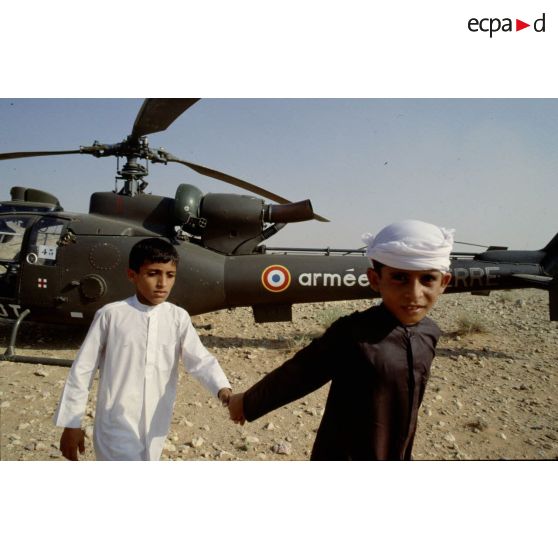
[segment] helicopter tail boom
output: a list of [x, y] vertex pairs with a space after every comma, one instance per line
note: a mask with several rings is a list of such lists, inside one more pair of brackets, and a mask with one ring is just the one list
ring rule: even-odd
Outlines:
[[545, 256], [541, 263], [542, 266], [545, 272], [553, 277], [549, 287], [549, 304], [550, 320], [554, 321], [558, 321], [558, 234], [556, 234], [543, 250]]
[[542, 250], [545, 255], [541, 263], [544, 270], [548, 275], [553, 276], [557, 281], [558, 277], [558, 233], [553, 238]]
[[527, 285], [548, 290], [549, 294], [549, 308], [550, 320], [554, 321], [558, 321], [558, 234], [556, 234], [546, 246], [540, 250], [526, 251], [489, 250], [475, 257], [476, 260], [481, 260], [500, 263], [506, 263], [521, 262], [539, 266], [542, 273], [535, 275], [530, 274], [526, 275], [521, 273], [513, 274], [514, 278], [519, 280]]

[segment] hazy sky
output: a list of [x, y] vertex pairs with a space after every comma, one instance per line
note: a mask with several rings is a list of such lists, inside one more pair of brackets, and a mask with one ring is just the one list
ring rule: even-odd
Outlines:
[[[294, 201], [311, 198], [315, 211], [329, 218], [331, 223], [292, 224], [265, 243], [269, 246], [359, 247], [362, 232], [373, 232], [392, 221], [407, 218], [417, 218], [457, 229], [456, 240], [531, 249], [543, 247], [558, 230], [556, 211], [558, 204], [558, 99], [203, 99], [181, 116], [168, 130], [150, 136], [151, 147], [163, 147], [177, 156], [242, 178]], [[98, 141], [112, 143], [123, 140], [131, 129], [142, 100], [114, 99], [0, 99], [0, 151], [75, 149]], [[90, 193], [114, 189], [115, 158], [96, 159], [85, 154], [0, 161], [0, 193], [5, 200], [12, 185], [32, 186], [54, 193], [66, 210], [87, 211]], [[199, 175], [181, 165], [151, 165], [148, 192], [172, 197], [179, 183], [193, 183], [205, 192], [242, 192], [231, 186]]]

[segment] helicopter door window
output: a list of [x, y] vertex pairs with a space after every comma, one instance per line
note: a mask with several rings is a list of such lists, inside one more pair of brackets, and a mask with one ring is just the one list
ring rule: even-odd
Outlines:
[[58, 243], [66, 222], [62, 220], [54, 218], [43, 218], [35, 226], [30, 239], [30, 249], [26, 257], [28, 263], [48, 266], [52, 266], [56, 264], [58, 249]]

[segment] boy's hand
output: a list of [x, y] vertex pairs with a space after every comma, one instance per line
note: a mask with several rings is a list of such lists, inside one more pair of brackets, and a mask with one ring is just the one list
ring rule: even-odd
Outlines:
[[245, 423], [245, 419], [243, 409], [243, 401], [244, 393], [237, 394], [232, 394], [230, 398], [228, 406], [230, 417], [235, 423], [243, 425]]
[[78, 460], [77, 450], [82, 454], [85, 452], [85, 432], [80, 428], [65, 428], [60, 439], [60, 449], [64, 457], [69, 460], [76, 461]]
[[229, 388], [222, 388], [218, 393], [218, 397], [221, 402], [223, 406], [228, 407], [230, 398], [232, 394], [232, 390]]

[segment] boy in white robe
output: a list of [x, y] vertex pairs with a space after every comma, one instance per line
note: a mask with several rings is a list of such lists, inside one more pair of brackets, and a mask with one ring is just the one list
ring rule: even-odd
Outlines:
[[176, 393], [179, 359], [183, 361], [188, 371], [226, 406], [231, 394], [230, 384], [217, 361], [202, 344], [186, 311], [166, 301], [175, 282], [178, 254], [171, 244], [159, 237], [139, 241], [130, 252], [128, 275], [136, 290], [136, 294], [125, 300], [108, 304], [97, 312], [68, 376], [54, 420], [55, 424], [64, 428], [60, 443], [61, 452], [68, 460], [77, 460], [78, 451], [84, 453], [84, 434], [81, 425], [94, 375], [98, 367], [100, 372], [93, 441], [97, 460], [159, 460], [169, 430]]

